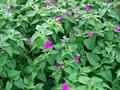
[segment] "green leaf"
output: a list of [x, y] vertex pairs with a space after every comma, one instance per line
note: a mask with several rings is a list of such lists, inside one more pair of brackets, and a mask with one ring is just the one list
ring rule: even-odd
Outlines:
[[20, 74], [20, 71], [14, 70], [10, 70], [7, 72], [9, 77], [12, 77], [18, 74]]
[[16, 67], [16, 60], [14, 59], [10, 60], [6, 63], [7, 66], [13, 69], [17, 68]]
[[50, 35], [54, 32], [50, 30], [45, 30], [45, 35]]
[[115, 9], [111, 9], [108, 15], [109, 16], [118, 20], [119, 21], [120, 20], [120, 16], [118, 11], [116, 7]]
[[44, 84], [43, 83], [39, 83], [35, 85], [37, 86], [39, 90], [41, 90]]
[[56, 70], [56, 66], [49, 66], [48, 69], [53, 70], [53, 71]]
[[37, 72], [32, 72], [31, 78], [32, 76], [32, 81], [34, 81], [35, 76], [36, 78]]
[[25, 16], [32, 17], [34, 16], [36, 12], [32, 10], [29, 11], [25, 14], [27, 15]]
[[49, 16], [50, 15], [50, 11], [49, 10], [47, 11], [43, 10], [40, 14], [40, 16]]
[[0, 28], [5, 25], [5, 20], [4, 19], [0, 19]]
[[64, 71], [71, 74], [72, 72], [72, 70], [70, 66], [66, 67], [65, 66]]
[[112, 74], [110, 70], [103, 70], [99, 72], [96, 74], [100, 75], [105, 79], [110, 82], [112, 82]]
[[57, 73], [55, 76], [55, 80], [57, 84], [58, 83], [61, 77], [61, 74]]
[[55, 61], [54, 57], [50, 55], [49, 56], [47, 60], [50, 65], [54, 65]]
[[88, 90], [86, 85], [81, 85], [77, 87], [77, 90]]
[[99, 64], [99, 62], [97, 62], [101, 59], [100, 58], [98, 55], [91, 53], [86, 53], [87, 57], [88, 60], [90, 64], [94, 66], [98, 66]]
[[4, 68], [0, 66], [0, 73], [2, 73], [3, 69]]
[[6, 86], [6, 90], [11, 90], [13, 84], [11, 83], [13, 82], [7, 81]]
[[37, 78], [45, 82], [46, 82], [46, 76], [44, 72], [44, 70], [43, 72], [42, 70], [37, 73]]
[[64, 48], [61, 53], [62, 53], [62, 57], [66, 55], [67, 53], [67, 52]]
[[101, 54], [101, 47], [97, 45], [93, 50], [92, 53], [99, 54]]
[[39, 48], [40, 49], [41, 48], [43, 44], [43, 40], [41, 38], [37, 38], [35, 41], [35, 43], [38, 49]]
[[77, 74], [78, 73], [74, 72], [70, 74], [68, 79], [72, 82], [76, 83], [77, 81]]
[[12, 50], [10, 46], [7, 46], [3, 48], [7, 53], [8, 51], [8, 53], [12, 59]]
[[84, 39], [84, 43], [85, 45], [89, 50], [91, 47], [91, 42], [92, 42], [90, 38], [86, 38], [88, 39]]
[[34, 19], [32, 22], [32, 24], [37, 24], [35, 23], [39, 22], [39, 19]]
[[86, 76], [80, 76], [78, 80], [80, 83], [85, 84], [89, 84], [90, 82], [90, 78]]
[[114, 36], [114, 32], [108, 31], [104, 33], [107, 35], [106, 36], [111, 40], [113, 40]]
[[3, 65], [7, 62], [8, 54], [6, 53], [7, 54], [0, 55], [0, 61], [2, 65], [3, 63]]
[[79, 27], [80, 27], [85, 23], [86, 23], [87, 20], [81, 19], [79, 22]]
[[91, 80], [93, 85], [98, 84], [96, 83], [101, 83], [103, 80], [100, 78], [96, 77], [92, 77], [92, 79]]
[[18, 87], [23, 89], [25, 85], [22, 78], [20, 76], [18, 79], [14, 81], [14, 84]]

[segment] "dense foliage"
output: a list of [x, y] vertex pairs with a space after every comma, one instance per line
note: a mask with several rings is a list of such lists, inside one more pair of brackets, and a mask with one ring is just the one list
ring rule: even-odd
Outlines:
[[120, 30], [120, 0], [58, 0], [54, 1], [50, 0], [0, 0], [0, 90], [120, 90]]

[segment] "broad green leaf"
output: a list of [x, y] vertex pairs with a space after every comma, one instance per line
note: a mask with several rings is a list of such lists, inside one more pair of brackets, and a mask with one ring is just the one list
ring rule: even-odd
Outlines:
[[100, 58], [97, 54], [90, 53], [86, 53], [87, 58], [90, 64], [94, 66], [98, 66], [99, 64], [99, 62], [97, 62], [101, 59]]
[[4, 27], [5, 21], [5, 20], [0, 18], [0, 30], [3, 25]]
[[89, 50], [91, 47], [91, 42], [92, 42], [90, 38], [86, 38], [88, 39], [84, 39], [84, 43], [85, 45]]
[[87, 84], [86, 85], [90, 83], [90, 78], [86, 76], [79, 76], [79, 77], [78, 81], [83, 84]]
[[3, 48], [10, 56], [12, 59], [12, 49], [11, 48], [13, 47], [7, 46]]
[[31, 76], [32, 78], [32, 80], [33, 82], [37, 74], [37, 72], [32, 72]]
[[114, 36], [114, 32], [110, 31], [106, 31], [108, 32], [105, 32], [106, 36], [111, 40], [113, 40]]
[[26, 16], [31, 17], [33, 17], [34, 16], [36, 12], [32, 10], [31, 10], [27, 12], [26, 11]]
[[23, 89], [25, 85], [22, 78], [20, 76], [18, 79], [14, 81], [14, 84], [18, 87]]
[[77, 87], [77, 90], [87, 90], [87, 86], [85, 85], [81, 85]]
[[49, 66], [48, 69], [52, 70], [56, 70], [56, 66]]
[[46, 76], [44, 72], [44, 70], [43, 72], [42, 70], [37, 73], [37, 78], [45, 82], [46, 82]]
[[110, 82], [112, 82], [112, 74], [110, 70], [103, 70], [97, 73], [97, 74], [101, 76], [106, 80]]
[[74, 72], [70, 74], [68, 79], [72, 82], [76, 83], [77, 81], [77, 74], [78, 73]]
[[50, 30], [45, 30], [45, 35], [50, 35], [54, 32]]
[[8, 54], [6, 53], [7, 54], [0, 55], [0, 61], [2, 65], [3, 63], [3, 65], [7, 62]]
[[39, 90], [41, 90], [44, 84], [43, 83], [39, 83], [35, 85], [37, 86]]
[[13, 69], [17, 68], [16, 67], [16, 60], [14, 59], [10, 60], [6, 63], [7, 66]]
[[61, 77], [61, 74], [57, 73], [55, 76], [55, 80], [57, 84], [58, 83]]
[[41, 48], [43, 44], [43, 40], [41, 38], [37, 38], [35, 41], [35, 43], [38, 49], [39, 48], [40, 49]]
[[116, 19], [116, 20], [120, 20], [120, 16], [118, 11], [116, 7], [115, 9], [111, 9], [108, 15], [109, 16]]
[[9, 77], [12, 77], [18, 74], [20, 74], [20, 71], [14, 70], [10, 70], [7, 72]]
[[6, 90], [11, 90], [12, 86], [13, 86], [12, 82], [8, 81], [7, 80], [6, 86]]
[[92, 53], [99, 54], [101, 54], [101, 47], [97, 45], [93, 50]]

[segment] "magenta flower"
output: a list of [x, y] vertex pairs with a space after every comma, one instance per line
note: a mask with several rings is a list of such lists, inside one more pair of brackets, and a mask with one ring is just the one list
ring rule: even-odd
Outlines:
[[88, 36], [91, 37], [93, 36], [92, 32], [88, 32]]
[[47, 7], [48, 6], [50, 6], [50, 2], [47, 2], [43, 5]]
[[68, 84], [67, 83], [63, 83], [62, 86], [62, 90], [68, 90], [69, 88]]
[[62, 65], [60, 63], [56, 63], [55, 66], [58, 67]]
[[114, 29], [117, 33], [120, 29], [117, 25]]
[[84, 49], [86, 52], [87, 48], [84, 44]]
[[72, 16], [72, 13], [71, 12], [67, 12], [65, 13], [69, 16]]
[[9, 7], [5, 8], [6, 12], [7, 11], [13, 10]]
[[77, 56], [73, 58], [75, 59], [73, 60], [78, 61], [79, 59], [79, 57]]
[[54, 5], [57, 3], [53, 1], [54, 2], [50, 2]]
[[45, 48], [50, 48], [52, 44], [52, 42], [48, 40], [48, 41], [45, 42], [44, 47]]
[[61, 18], [61, 16], [60, 15], [56, 15], [55, 17], [57, 20], [57, 22], [60, 22]]
[[31, 43], [31, 39], [28, 39], [27, 42], [29, 45]]
[[89, 10], [87, 11], [91, 10], [90, 6], [85, 6], [86, 10]]

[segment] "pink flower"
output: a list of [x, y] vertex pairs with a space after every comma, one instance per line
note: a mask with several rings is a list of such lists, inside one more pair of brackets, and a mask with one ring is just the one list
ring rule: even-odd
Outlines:
[[9, 7], [5, 8], [6, 12], [7, 11], [13, 10]]
[[91, 10], [90, 6], [85, 6], [86, 10], [89, 10], [87, 11]]
[[118, 9], [119, 13], [120, 11], [120, 6]]
[[73, 58], [75, 59], [73, 60], [78, 61], [79, 59], [79, 57], [77, 56]]
[[67, 83], [63, 83], [62, 86], [62, 90], [68, 90], [69, 87]]
[[88, 32], [88, 36], [91, 37], [93, 36], [92, 32]]
[[61, 19], [61, 16], [60, 15], [56, 15], [55, 18], [60, 19]]
[[105, 0], [106, 3], [109, 3], [109, 0]]
[[75, 8], [79, 5], [75, 4], [77, 5], [72, 6], [72, 8]]
[[57, 3], [54, 1], [50, 3], [54, 4], [52, 5], [55, 5]]
[[58, 67], [62, 65], [60, 63], [56, 63], [55, 66]]
[[31, 43], [31, 39], [28, 39], [27, 42], [29, 45]]
[[114, 29], [117, 33], [120, 29], [117, 25]]
[[78, 17], [82, 16], [80, 15], [82, 14], [78, 14]]
[[50, 6], [50, 2], [47, 2], [43, 5], [47, 7], [48, 6]]
[[66, 12], [67, 15], [72, 16], [72, 13], [70, 12]]
[[48, 41], [45, 42], [44, 47], [45, 48], [50, 48], [52, 44], [52, 42], [48, 40]]

